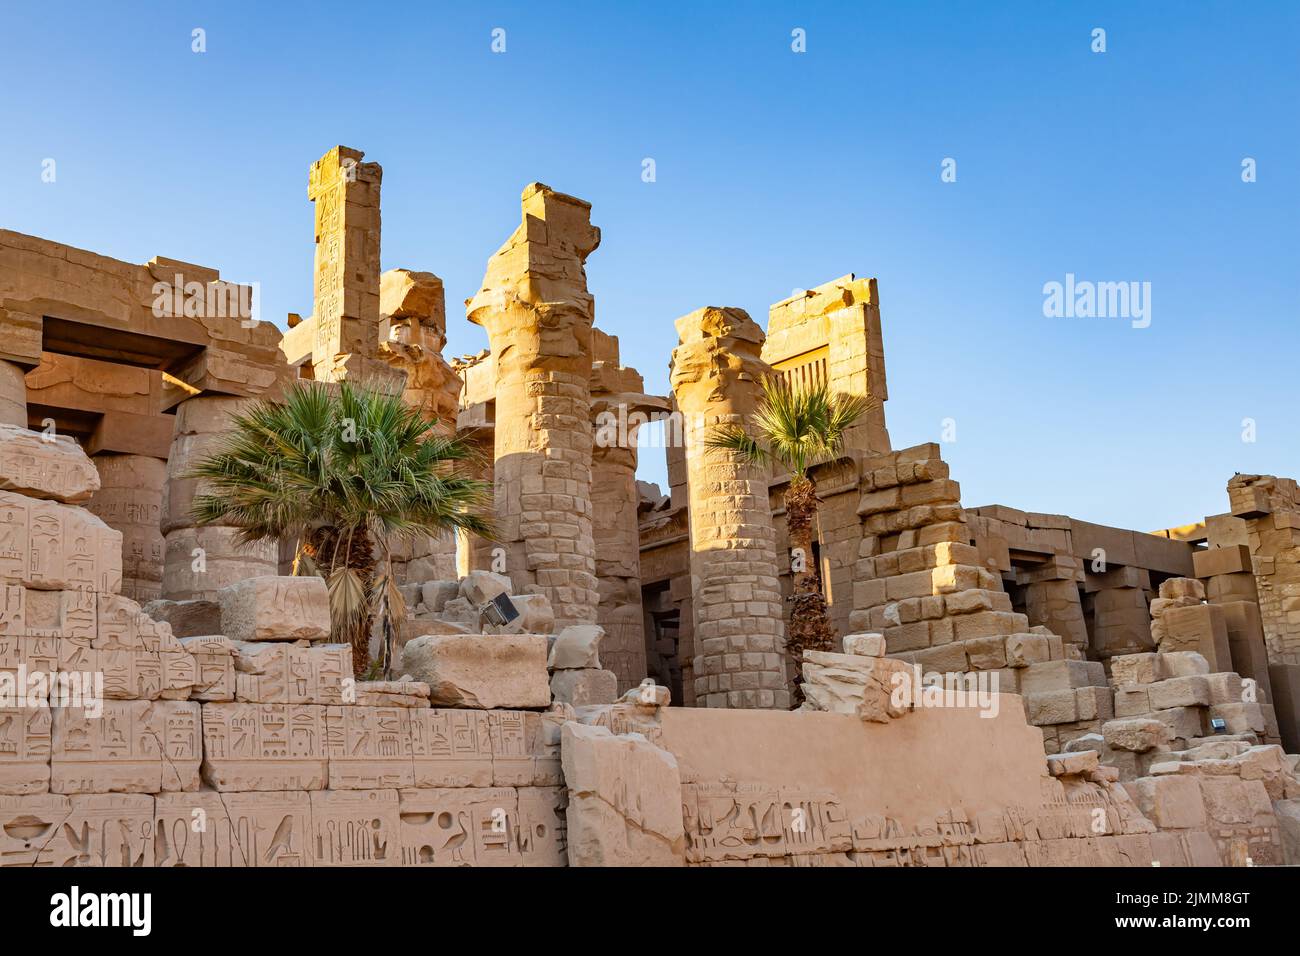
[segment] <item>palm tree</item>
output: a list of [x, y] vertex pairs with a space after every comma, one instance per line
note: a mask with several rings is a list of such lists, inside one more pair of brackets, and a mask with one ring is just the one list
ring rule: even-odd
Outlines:
[[795, 676], [794, 704], [802, 700], [802, 655], [805, 650], [834, 650], [835, 633], [827, 615], [827, 609], [812, 551], [813, 532], [819, 501], [810, 467], [840, 454], [847, 430], [872, 406], [867, 398], [832, 394], [825, 382], [808, 387], [793, 388], [775, 374], [764, 379], [762, 396], [750, 420], [751, 430], [737, 424], [716, 426], [705, 442], [710, 449], [734, 454], [749, 465], [775, 463], [791, 472], [784, 499], [793, 578], [793, 592], [787, 646]]
[[[490, 538], [492, 530], [487, 511], [491, 493], [486, 483], [458, 474], [458, 466], [471, 462], [477, 453], [462, 440], [439, 433], [438, 427], [396, 395], [352, 386], [299, 382], [288, 387], [283, 402], [257, 401], [233, 419], [231, 433], [218, 450], [195, 467], [188, 477], [202, 479], [207, 487], [193, 500], [192, 515], [200, 525], [219, 524], [238, 527], [237, 543], [287, 539], [296, 541], [292, 574], [317, 574], [327, 579], [333, 639], [353, 645], [355, 674], [390, 673], [394, 634], [406, 607], [393, 575], [390, 542], [461, 529]], [[369, 636], [375, 619], [380, 620], [383, 636], [378, 661], [369, 665]]]

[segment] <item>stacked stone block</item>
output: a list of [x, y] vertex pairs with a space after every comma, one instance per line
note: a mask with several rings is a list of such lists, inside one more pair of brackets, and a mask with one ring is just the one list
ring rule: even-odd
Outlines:
[[[24, 491], [0, 490], [0, 688], [11, 697], [19, 676], [102, 675], [102, 694], [70, 706], [62, 696], [8, 702], [0, 708], [0, 858], [4, 865], [150, 866], [417, 865], [564, 865], [565, 793], [560, 769], [559, 733], [566, 711], [434, 709], [429, 685], [417, 682], [354, 683], [349, 645], [330, 645], [327, 591], [321, 578], [258, 576], [217, 591], [211, 600], [154, 603], [150, 608], [188, 632], [183, 639], [121, 594], [121, 535], [75, 502], [98, 490], [95, 469], [74, 446], [31, 444], [29, 434], [0, 439], [0, 485]], [[547, 706], [544, 638], [536, 637], [542, 698], [527, 706]]]
[[862, 520], [862, 538], [855, 578], [852, 629], [883, 633], [889, 656], [940, 673], [997, 672], [999, 691], [1024, 694], [1029, 722], [1043, 729], [1049, 751], [1059, 748], [1060, 741], [1095, 728], [1110, 715], [1111, 703], [1102, 665], [1082, 660], [1082, 651], [1014, 610], [997, 573], [982, 566], [981, 555], [971, 543], [957, 482], [950, 480], [936, 444], [931, 443], [864, 460], [859, 514]]

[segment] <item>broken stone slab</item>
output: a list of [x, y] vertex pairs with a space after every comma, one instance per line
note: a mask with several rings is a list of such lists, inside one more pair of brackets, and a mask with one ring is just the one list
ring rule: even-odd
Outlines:
[[235, 641], [307, 641], [326, 640], [330, 633], [329, 599], [325, 580], [317, 576], [285, 576], [265, 575], [246, 579], [221, 589], [217, 596], [221, 611], [221, 633]]
[[600, 668], [599, 646], [605, 634], [604, 630], [601, 626], [592, 624], [570, 625], [558, 633], [550, 650], [548, 661], [548, 667], [553, 670], [570, 669]]
[[847, 714], [875, 722], [884, 722], [904, 715], [909, 709], [895, 702], [894, 691], [900, 681], [911, 681], [910, 665], [900, 660], [806, 650], [803, 655], [805, 709]]
[[552, 702], [546, 665], [546, 637], [541, 635], [429, 635], [414, 639], [404, 647], [398, 670], [430, 686], [430, 703], [436, 707], [460, 707], [481, 709], [504, 708], [526, 709], [547, 707]]
[[350, 701], [358, 706], [381, 707], [424, 708], [430, 706], [430, 688], [426, 683], [410, 680], [376, 681], [359, 682], [355, 684], [355, 701]]
[[459, 581], [459, 595], [466, 600], [476, 609], [501, 594], [510, 592], [512, 585], [508, 576], [482, 570], [474, 570]]
[[682, 813], [681, 776], [674, 755], [655, 746], [639, 733], [615, 735], [603, 727], [566, 722], [561, 729], [561, 760], [568, 793], [567, 826], [569, 866], [684, 866], [686, 843]]
[[1158, 749], [1167, 745], [1172, 741], [1172, 731], [1166, 723], [1152, 718], [1131, 718], [1107, 721], [1102, 726], [1102, 735], [1107, 745], [1114, 749], [1140, 753]]
[[174, 635], [179, 638], [221, 634], [221, 608], [219, 602], [199, 599], [178, 601], [160, 599], [146, 603], [142, 608], [144, 613], [155, 620], [169, 624]]
[[457, 581], [435, 580], [423, 582], [420, 586], [421, 602], [430, 613], [441, 613], [445, 607], [448, 601], [455, 599], [459, 593], [459, 585]]
[[1054, 777], [1081, 775], [1097, 771], [1100, 766], [1100, 756], [1098, 752], [1093, 750], [1088, 750], [1046, 756], [1049, 774]]
[[618, 679], [616, 672], [595, 668], [555, 670], [550, 684], [553, 701], [579, 706], [615, 703], [618, 697], [617, 690]]
[[846, 635], [842, 640], [842, 647], [845, 654], [873, 657], [884, 657], [886, 647], [884, 635], [879, 633], [859, 633]]
[[73, 438], [40, 432], [0, 422], [0, 490], [40, 499], [48, 499], [71, 504], [87, 502], [100, 488], [100, 477], [93, 463]]
[[639, 686], [628, 690], [619, 698], [618, 703], [631, 704], [644, 708], [651, 709], [669, 706], [671, 701], [671, 688], [656, 684], [652, 678], [646, 678]]

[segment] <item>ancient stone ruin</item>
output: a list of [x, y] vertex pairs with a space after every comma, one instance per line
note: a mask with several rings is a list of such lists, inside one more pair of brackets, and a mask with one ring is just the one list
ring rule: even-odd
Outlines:
[[[448, 359], [444, 285], [432, 271], [380, 268], [380, 166], [341, 146], [310, 166], [315, 246], [313, 312], [278, 327], [249, 314], [247, 288], [223, 281], [218, 270], [160, 257], [138, 266], [30, 236], [0, 230], [0, 866], [1192, 866], [1300, 865], [1300, 493], [1291, 478], [1235, 474], [1227, 483], [1226, 512], [1151, 533], [995, 505], [967, 506], [935, 442], [895, 448], [887, 427], [882, 318], [877, 280], [844, 276], [772, 305], [765, 330], [741, 308], [706, 305], [664, 327], [672, 395], [652, 395], [597, 319], [585, 265], [601, 243], [591, 204], [534, 182], [523, 191], [521, 222], [492, 256], [465, 318], [487, 330], [489, 350]], [[351, 644], [334, 642], [325, 580], [292, 573], [292, 546], [238, 544], [236, 528], [195, 522], [193, 466], [219, 447], [236, 413], [253, 399], [277, 400], [295, 379], [386, 388], [483, 452], [477, 475], [492, 485], [497, 536], [450, 535], [411, 542], [394, 558], [405, 606], [385, 680], [357, 680]], [[811, 555], [793, 555], [782, 511], [789, 474], [704, 447], [716, 425], [747, 423], [770, 376], [870, 400], [836, 457], [813, 467], [820, 504]], [[798, 696], [786, 640], [794, 560], [813, 562], [840, 643], [805, 653]], [[669, 491], [636, 481], [637, 433], [656, 419], [665, 432]], [[495, 600], [518, 613], [502, 624], [485, 611]]]

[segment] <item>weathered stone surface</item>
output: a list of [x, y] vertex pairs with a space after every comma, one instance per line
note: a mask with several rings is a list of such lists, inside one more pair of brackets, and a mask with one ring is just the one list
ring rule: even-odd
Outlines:
[[511, 589], [511, 581], [507, 576], [487, 571], [473, 570], [459, 582], [459, 595], [477, 609], [500, 594], [509, 593]]
[[1086, 750], [1053, 755], [1048, 755], [1047, 760], [1048, 771], [1054, 777], [1079, 775], [1096, 771], [1100, 766], [1099, 755], [1096, 751]]
[[181, 638], [221, 634], [221, 607], [217, 601], [201, 600], [174, 601], [166, 600], [154, 600], [143, 605], [142, 611], [155, 620], [169, 624], [174, 636]]
[[10, 492], [0, 491], [0, 583], [12, 583], [40, 589], [66, 589], [96, 591], [115, 594], [120, 591], [122, 574], [121, 535], [85, 509], [52, 501], [34, 499]]
[[334, 704], [355, 702], [356, 688], [352, 685], [353, 671], [352, 648], [347, 644], [263, 642], [230, 641], [236, 675], [235, 700], [253, 703]]
[[156, 793], [166, 791], [193, 791], [199, 788], [199, 764], [203, 754], [198, 703], [179, 701], [109, 700], [102, 702], [102, 715], [87, 710], [60, 707], [54, 710], [50, 790], [55, 793]]
[[49, 707], [7, 707], [0, 710], [0, 795], [20, 795], [41, 794], [49, 791], [52, 711]]
[[805, 709], [855, 715], [865, 720], [884, 722], [903, 715], [908, 710], [894, 702], [895, 675], [901, 675], [900, 679], [911, 680], [911, 666], [904, 662], [892, 659], [812, 651], [806, 651], [804, 655]]
[[420, 586], [421, 602], [429, 612], [439, 613], [443, 610], [447, 602], [457, 597], [459, 593], [459, 582], [435, 580], [423, 582]]
[[511, 600], [520, 614], [515, 620], [504, 626], [489, 625], [487, 629], [491, 633], [506, 633], [550, 634], [554, 627], [554, 615], [547, 597], [541, 594], [526, 594], [524, 595], [512, 595]]
[[326, 640], [330, 632], [329, 599], [324, 579], [316, 576], [268, 576], [252, 577], [222, 589], [216, 597], [221, 609], [221, 633], [235, 641], [271, 641]]
[[641, 734], [613, 735], [607, 729], [569, 722], [563, 725], [561, 751], [566, 785], [569, 791], [567, 812], [568, 854], [570, 866], [682, 866], [685, 861], [685, 838], [681, 809], [681, 780], [676, 760], [670, 753], [652, 745]]
[[554, 670], [588, 668], [600, 668], [599, 650], [600, 644], [604, 637], [604, 630], [598, 625], [572, 625], [560, 631], [552, 644], [548, 660], [548, 667]]
[[791, 696], [786, 677], [784, 611], [777, 573], [775, 532], [769, 499], [770, 469], [743, 461], [738, 455], [708, 450], [707, 441], [719, 426], [745, 426], [759, 402], [761, 380], [772, 371], [760, 357], [765, 334], [742, 309], [705, 307], [676, 321], [679, 343], [672, 358], [671, 383], [684, 423], [685, 459], [690, 510], [689, 532], [695, 657], [693, 664], [695, 703], [708, 707], [786, 710]]
[[326, 724], [325, 706], [297, 704], [208, 703], [202, 706], [203, 757], [202, 778], [207, 785], [219, 791], [285, 791], [322, 789], [327, 781]]
[[598, 668], [556, 670], [551, 679], [550, 685], [553, 701], [579, 706], [614, 703], [618, 696], [617, 691], [618, 679], [615, 672]]
[[1160, 720], [1143, 718], [1109, 720], [1102, 725], [1102, 734], [1108, 747], [1116, 749], [1140, 753], [1159, 748], [1171, 742], [1172, 732], [1168, 725]]
[[49, 499], [66, 503], [84, 503], [100, 488], [99, 475], [94, 465], [73, 438], [40, 432], [0, 422], [0, 490], [41, 499]]
[[546, 637], [538, 635], [431, 635], [414, 639], [405, 646], [398, 670], [430, 686], [432, 705], [486, 709], [497, 708], [541, 708], [550, 705], [550, 691], [546, 663]]
[[842, 640], [843, 651], [847, 654], [874, 657], [883, 657], [886, 651], [886, 643], [883, 634], [867, 633], [845, 635]]

